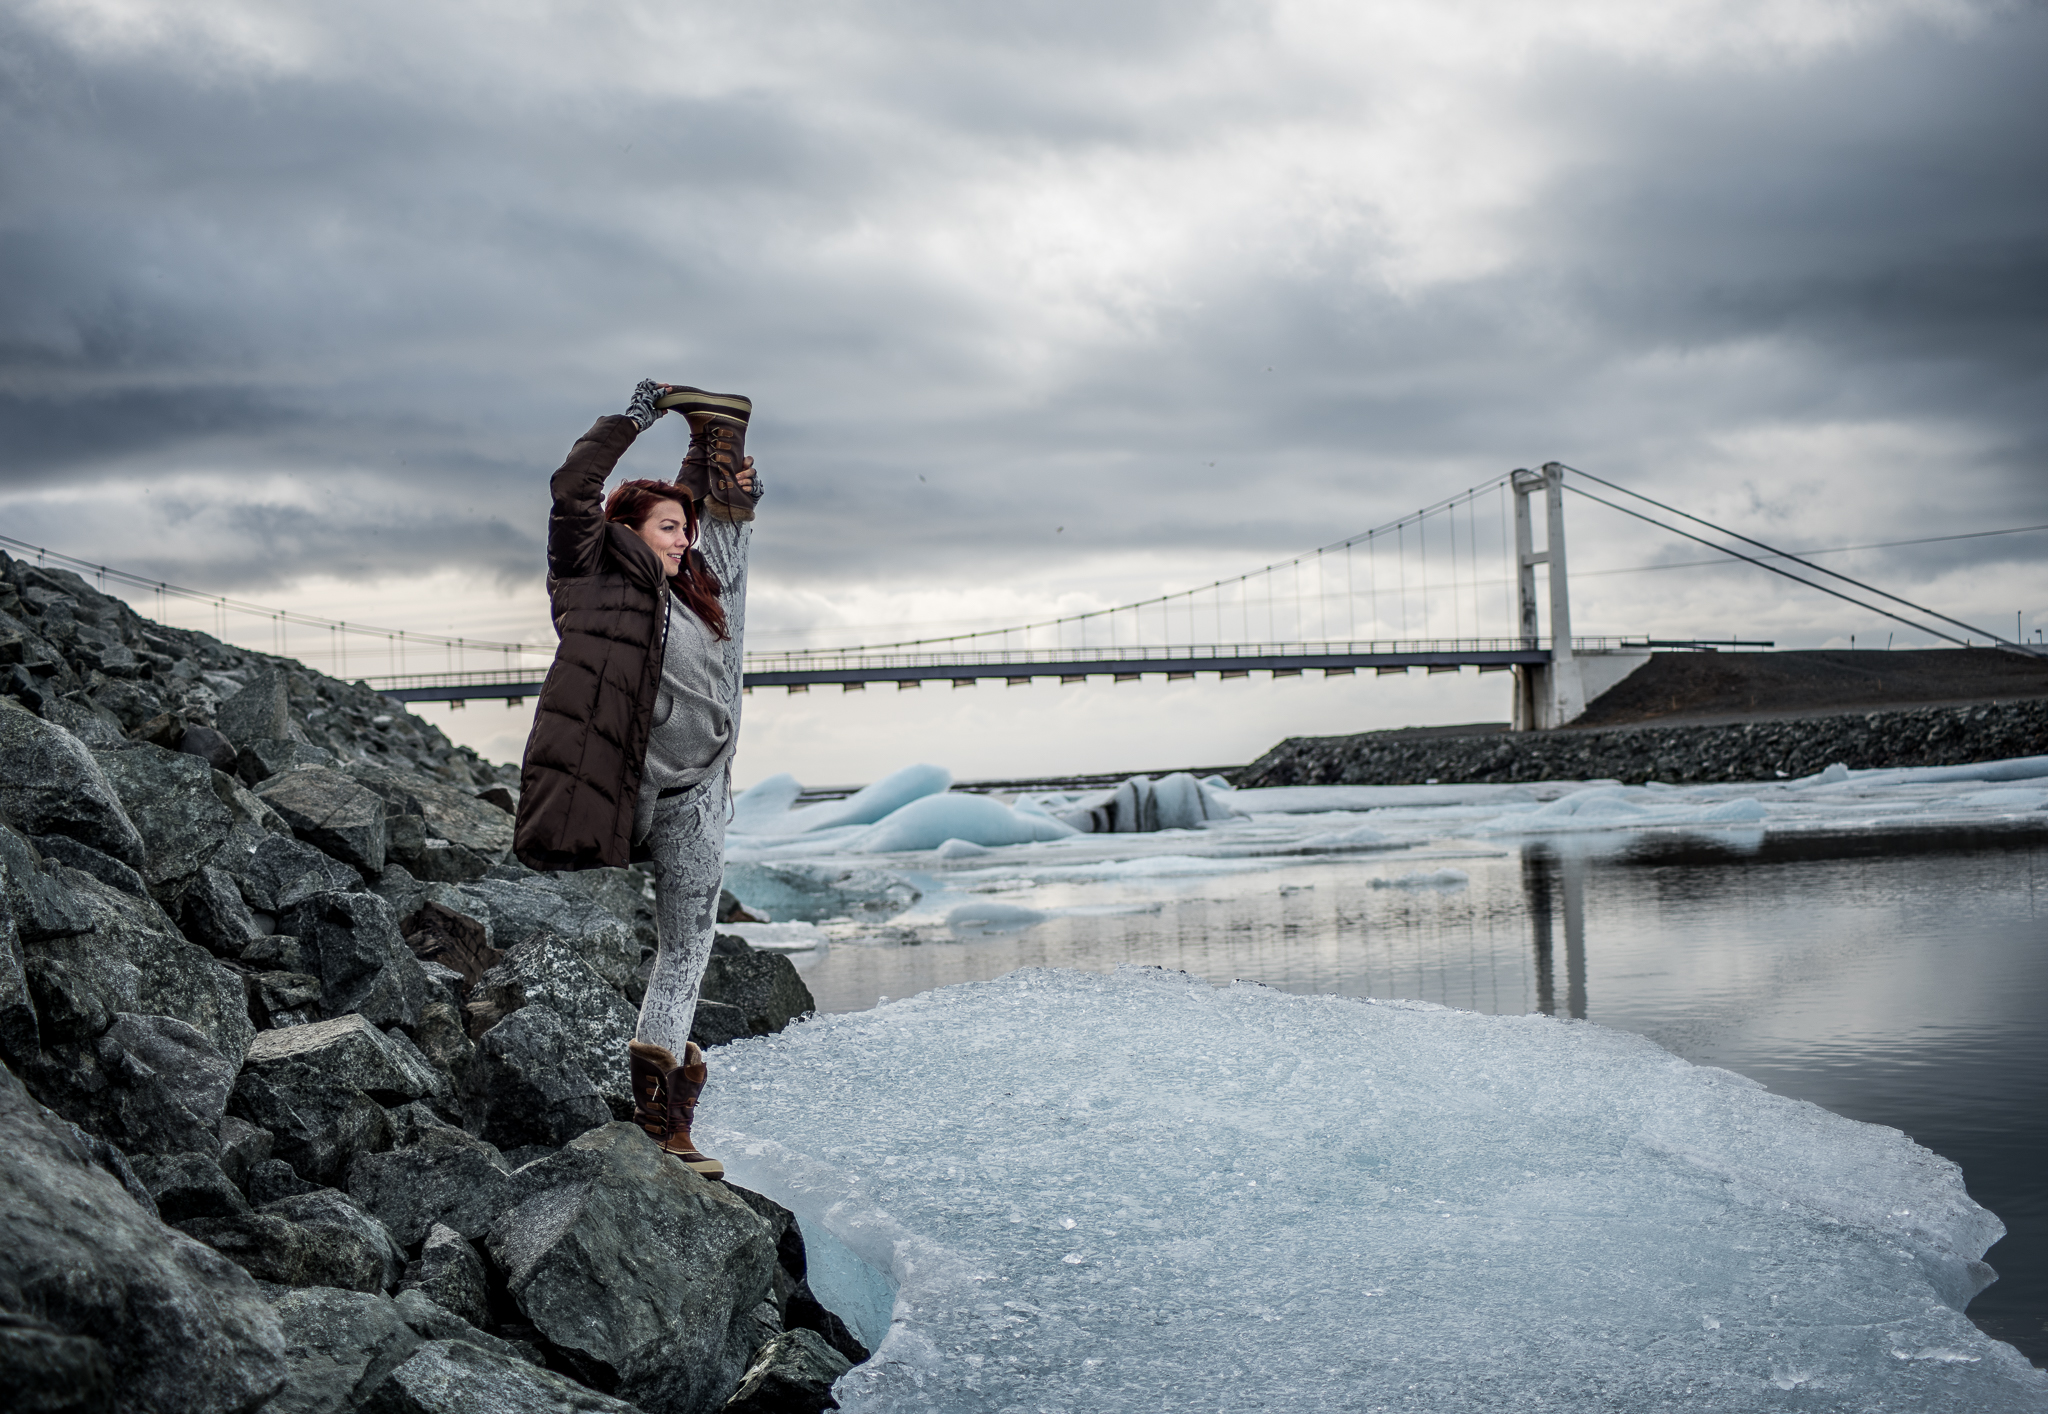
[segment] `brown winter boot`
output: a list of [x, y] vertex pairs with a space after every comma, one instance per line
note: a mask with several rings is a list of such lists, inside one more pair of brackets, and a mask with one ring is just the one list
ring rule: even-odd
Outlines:
[[744, 439], [751, 413], [751, 401], [743, 396], [715, 394], [692, 388], [674, 387], [657, 401], [658, 408], [680, 412], [692, 430], [690, 445], [677, 475], [677, 483], [701, 501], [708, 516], [731, 522], [752, 521], [756, 497], [741, 486], [738, 479], [745, 462]]
[[635, 1101], [635, 1121], [667, 1152], [693, 1171], [710, 1179], [723, 1179], [724, 1165], [695, 1149], [689, 1128], [709, 1070], [696, 1044], [687, 1043], [684, 1061], [679, 1065], [673, 1053], [666, 1048], [635, 1040], [629, 1045], [629, 1063]]

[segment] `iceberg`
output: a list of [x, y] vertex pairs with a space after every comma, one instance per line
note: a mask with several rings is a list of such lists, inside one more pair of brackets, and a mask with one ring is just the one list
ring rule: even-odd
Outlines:
[[1990, 1414], [2044, 1408], [2048, 1376], [1971, 1325], [1961, 1308], [1992, 1276], [1979, 1258], [2003, 1227], [1967, 1196], [1956, 1167], [1897, 1133], [1779, 1096], [1728, 1072], [1685, 1063], [1642, 1038], [1581, 1022], [1206, 985], [1178, 973], [1128, 967], [1108, 976], [1033, 968], [726, 1046], [697, 1128], [735, 1181], [790, 1206], [817, 1249], [832, 1252], [830, 1284], [872, 1341], [885, 1305], [893, 1317], [871, 1360], [840, 1379], [835, 1397], [852, 1411], [1271, 1409], [1314, 1411], [1938, 1410]]
[[988, 847], [1061, 839], [1077, 833], [1071, 827], [1042, 814], [1020, 812], [989, 797], [948, 792], [915, 799], [879, 820], [873, 827], [842, 846], [850, 852], [871, 854], [936, 849], [952, 839]]
[[900, 875], [861, 864], [853, 865], [832, 862], [729, 859], [724, 872], [724, 886], [747, 907], [775, 919], [808, 922], [853, 915], [888, 917], [911, 907], [922, 896], [919, 887]]
[[1752, 796], [1717, 802], [1686, 803], [1675, 799], [1672, 792], [1613, 786], [1578, 791], [1534, 808], [1506, 814], [1480, 827], [1475, 833], [1530, 833], [1666, 826], [1698, 826], [1711, 828], [1760, 823], [1766, 818], [1765, 807]]
[[735, 816], [729, 828], [735, 833], [754, 834], [810, 833], [851, 825], [865, 825], [877, 822], [914, 800], [947, 791], [953, 781], [950, 771], [932, 764], [916, 764], [899, 770], [841, 800], [790, 810], [786, 802], [779, 814], [768, 808], [774, 796], [765, 796], [757, 805], [742, 808], [749, 797], [773, 784], [778, 793], [787, 788], [779, 783], [796, 784], [791, 776], [779, 776], [755, 786], [735, 801]]

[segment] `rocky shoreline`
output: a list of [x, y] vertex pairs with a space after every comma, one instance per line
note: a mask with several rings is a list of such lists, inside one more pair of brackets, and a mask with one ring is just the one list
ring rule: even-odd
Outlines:
[[[831, 1408], [831, 1382], [869, 1353], [809, 1289], [803, 1238], [787, 1209], [681, 1168], [633, 1125], [623, 1057], [653, 951], [650, 877], [635, 869], [542, 876], [509, 858], [517, 772], [486, 762], [367, 688], [149, 621], [72, 575], [0, 557], [0, 1201], [0, 1382], [10, 1410], [190, 1414], [442, 1414], [573, 1410], [751, 1414]], [[721, 936], [694, 1037], [706, 1046], [779, 1029], [813, 1007], [789, 960]]]
[[2048, 753], [2048, 699], [1846, 714], [1712, 726], [1651, 726], [1421, 738], [1392, 733], [1287, 739], [1235, 774], [1233, 783], [1241, 788], [1334, 784], [1509, 783], [1548, 780], [1614, 779], [1632, 785], [1654, 780], [1674, 784], [1768, 780], [1812, 775], [1837, 762], [1852, 768], [1940, 766]]

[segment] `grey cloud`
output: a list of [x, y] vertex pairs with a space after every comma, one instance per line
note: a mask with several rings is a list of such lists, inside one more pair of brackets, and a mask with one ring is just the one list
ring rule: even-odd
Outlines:
[[[1520, 255], [1503, 271], [1402, 294], [1358, 275], [1358, 228], [1286, 265], [1206, 250], [1173, 300], [1030, 375], [1002, 291], [960, 289], [901, 256], [846, 257], [847, 240], [1000, 163], [1095, 150], [1169, 156], [1290, 95], [1204, 97], [1175, 73], [1268, 23], [1260, 7], [1085, 6], [1061, 1], [989, 11], [907, 2], [833, 12], [845, 52], [808, 53], [792, 27], [789, 69], [740, 74], [694, 98], [620, 87], [572, 95], [489, 28], [446, 32], [381, 9], [326, 17], [336, 32], [306, 72], [219, 79], [164, 57], [87, 59], [12, 19], [0, 40], [37, 78], [7, 101], [0, 299], [0, 493], [76, 485], [144, 464], [245, 475], [282, 468], [333, 486], [334, 506], [192, 508], [190, 546], [137, 549], [137, 559], [233, 592], [284, 582], [309, 563], [364, 578], [434, 562], [537, 575], [543, 480], [575, 434], [645, 373], [749, 390], [762, 408], [753, 441], [774, 476], [774, 535], [761, 538], [764, 573], [811, 588], [899, 573], [1046, 576], [1109, 549], [1175, 546], [1229, 569], [1312, 545], [1550, 455], [1658, 480], [1676, 450], [1744, 422], [1893, 415], [1970, 428], [1984, 452], [1944, 516], [2048, 518], [2042, 366], [2048, 230], [2039, 74], [2048, 21], [2024, 11], [1963, 37], [1910, 30], [1851, 55], [1762, 72], [1711, 63], [1677, 76], [1559, 52], [1535, 67], [1511, 106], [1580, 158], [1514, 220]], [[1783, 355], [1767, 374], [1725, 370], [1648, 394], [1620, 370], [1658, 350], [1695, 353], [1769, 340]], [[670, 471], [682, 439], [667, 423], [632, 458], [636, 474]], [[722, 53], [678, 30], [675, 63], [717, 69]], [[763, 8], [756, 23], [811, 26], [815, 10]], [[1901, 554], [1883, 568], [1919, 576], [1949, 561]], [[451, 55], [447, 83], [428, 82], [437, 49]]]

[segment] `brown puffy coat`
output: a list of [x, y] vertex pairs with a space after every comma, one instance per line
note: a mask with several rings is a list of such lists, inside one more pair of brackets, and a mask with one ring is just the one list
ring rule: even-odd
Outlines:
[[528, 867], [553, 871], [622, 866], [629, 861], [634, 816], [661, 673], [667, 582], [658, 556], [630, 528], [603, 519], [603, 484], [638, 432], [630, 417], [603, 416], [579, 439], [551, 480], [553, 503], [548, 536], [548, 585], [559, 648], [544, 682], [523, 762], [514, 852]]

